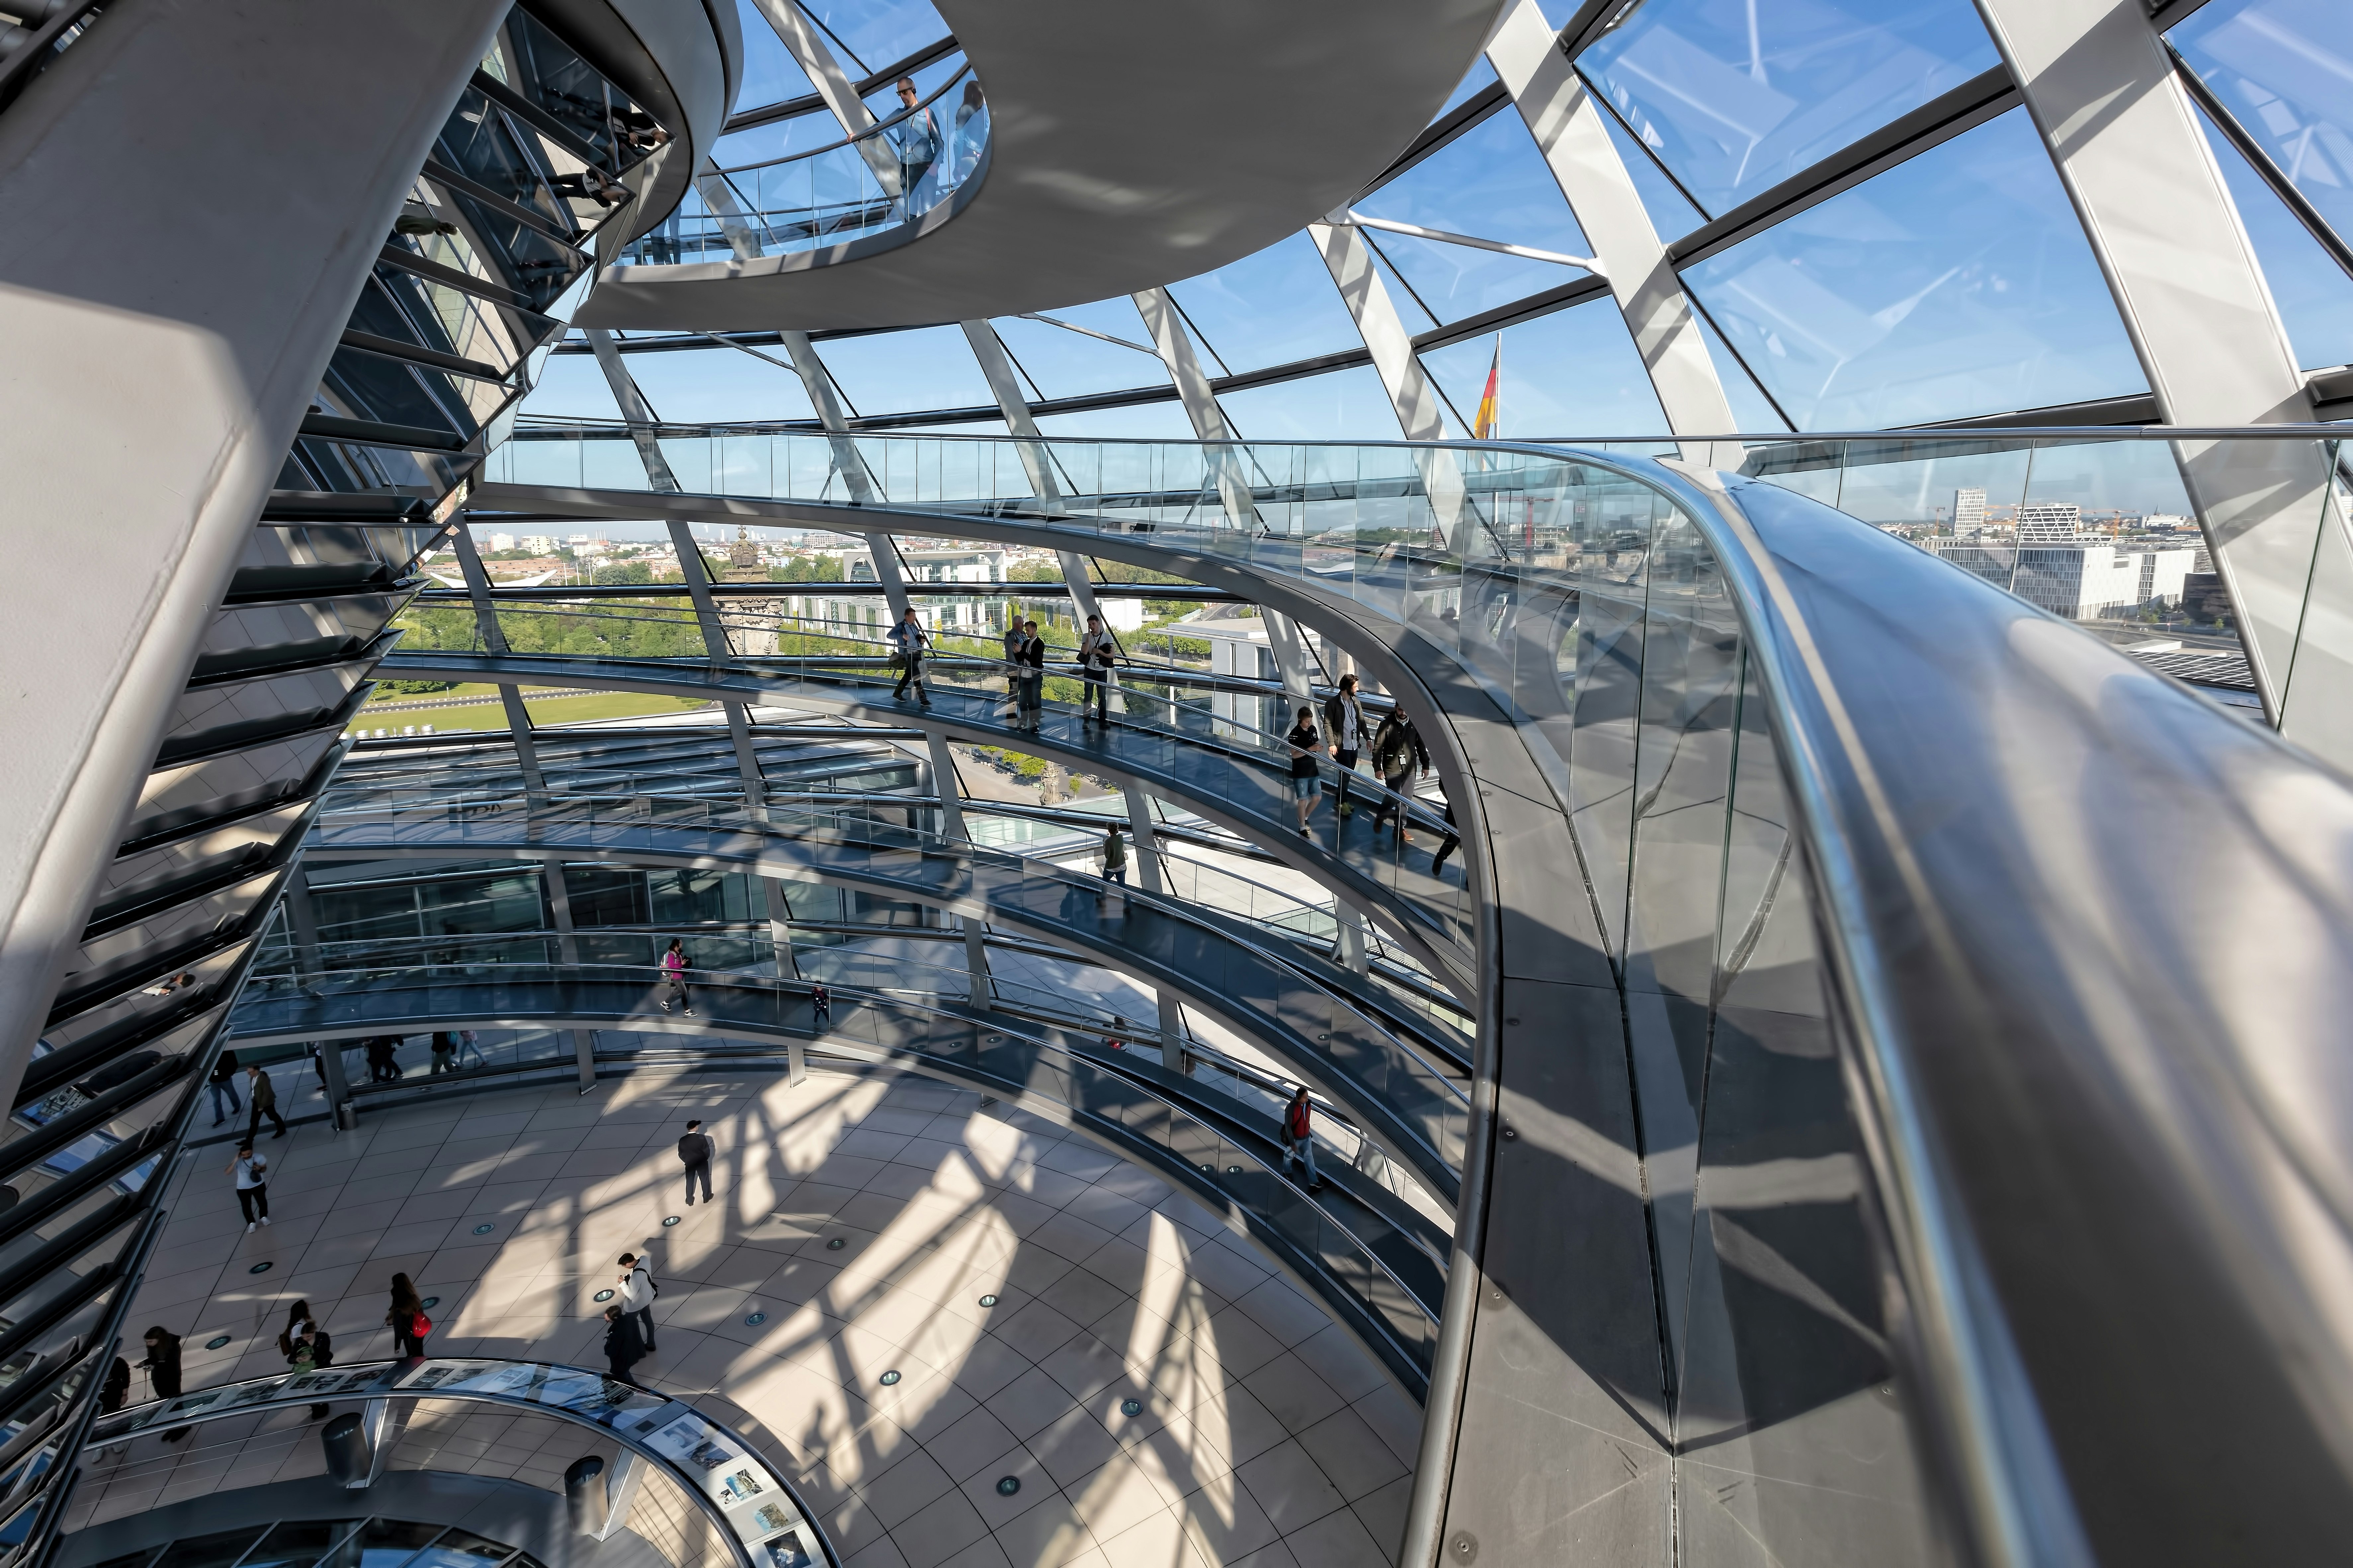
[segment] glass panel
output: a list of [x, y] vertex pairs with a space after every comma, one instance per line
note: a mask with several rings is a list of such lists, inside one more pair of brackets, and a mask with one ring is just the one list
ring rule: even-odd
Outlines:
[[[815, 87], [753, 0], [735, 0], [744, 54], [744, 76], [737, 96], [735, 113], [815, 93]], [[827, 113], [822, 121], [838, 137], [838, 123]]]
[[1921, 0], [1893, 8], [1866, 0], [1651, 0], [1583, 52], [1578, 65], [1712, 216], [1723, 213], [2000, 62], [1997, 52], [1967, 0]]
[[245, 1568], [309, 1568], [332, 1545], [358, 1526], [358, 1521], [288, 1521], [278, 1524], [245, 1561]]
[[1330, 439], [1399, 439], [1400, 433], [1396, 413], [1377, 373], [1369, 366], [1359, 366], [1223, 395], [1219, 400], [1236, 434], [1254, 442]]
[[1361, 341], [1318, 250], [1303, 232], [1221, 268], [1171, 286], [1170, 290], [1219, 363], [1229, 372], [1240, 372], [1363, 346]]
[[975, 405], [994, 411], [997, 404], [960, 328], [939, 326], [876, 335], [835, 339], [816, 346], [844, 396], [861, 416]]
[[2347, 93], [2353, 78], [2353, 15], [2334, 0], [2213, 0], [2169, 32], [2168, 37], [2183, 58], [2340, 236], [2353, 236], [2353, 101]]
[[2353, 280], [2256, 173], [2241, 152], [2200, 113], [2197, 116], [2249, 237], [2300, 366], [2318, 369], [2353, 363]]
[[1169, 384], [1166, 366], [1149, 349], [1132, 302], [1123, 300], [1045, 313], [1052, 317], [1137, 345], [1129, 348], [1045, 321], [999, 317], [993, 323], [1002, 342], [1041, 400]]
[[1933, 1562], [1912, 1438], [1887, 1352], [1882, 1306], [1899, 1288], [1882, 1275], [1865, 1209], [1864, 1162], [1827, 1022], [1806, 879], [1794, 841], [1762, 694], [1752, 671], [1743, 681], [1715, 966], [1717, 1008], [1704, 1075], [1706, 1095], [1674, 1435], [1694, 1506], [1683, 1514], [1688, 1560], [1707, 1564], [1822, 1558], [1825, 1542], [1840, 1542], [1839, 1560], [1894, 1564]]
[[174, 1542], [156, 1564], [156, 1568], [227, 1568], [239, 1560], [259, 1537], [260, 1526], [249, 1524], [235, 1529]]
[[1591, 249], [1520, 115], [1507, 107], [1352, 206], [1363, 215], [1575, 256], [1590, 255]]
[[1683, 271], [1684, 281], [1801, 429], [1872, 429], [2138, 393], [2146, 384], [2070, 204], [2024, 110], [2013, 110]]
[[1649, 149], [1641, 145], [1614, 114], [1603, 114], [1613, 144], [1634, 184], [1657, 235], [1668, 242], [1700, 226], [1706, 219], [1656, 160]]
[[861, 76], [879, 71], [925, 45], [947, 36], [950, 31], [928, 0], [803, 0], [802, 8], [819, 23], [839, 50], [849, 53], [853, 75]]
[[1496, 437], [1517, 440], [1558, 440], [1660, 434], [1668, 427], [1652, 386], [1614, 300], [1604, 298], [1506, 329], [1497, 337], [1478, 338], [1422, 353], [1423, 365], [1465, 417], [1474, 417], [1501, 340], [1501, 358]]

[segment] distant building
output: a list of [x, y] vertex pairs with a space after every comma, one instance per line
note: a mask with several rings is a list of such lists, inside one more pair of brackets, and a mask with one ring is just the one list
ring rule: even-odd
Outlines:
[[1986, 490], [1980, 486], [1956, 489], [1953, 506], [1951, 533], [1959, 538], [1974, 538], [1983, 531], [1986, 519]]
[[526, 536], [522, 542], [522, 547], [535, 555], [554, 555], [558, 551], [558, 542], [554, 536]]
[[764, 582], [768, 580], [767, 569], [762, 561], [759, 546], [749, 538], [747, 527], [739, 524], [737, 539], [728, 546], [729, 565], [723, 580], [729, 582]]
[[488, 542], [491, 550], [494, 552], [511, 552], [517, 548], [517, 537], [510, 533], [496, 532], [488, 536]]
[[2075, 541], [2081, 531], [2081, 511], [2077, 505], [2071, 503], [2038, 503], [2018, 507], [2015, 542], [2020, 546], [2067, 543]]
[[2152, 603], [2179, 605], [2197, 552], [2183, 546], [2135, 548], [2101, 542], [2071, 541], [2063, 543], [1991, 545], [1957, 541], [1931, 542], [1930, 552], [2064, 619], [2089, 620], [2126, 614]]

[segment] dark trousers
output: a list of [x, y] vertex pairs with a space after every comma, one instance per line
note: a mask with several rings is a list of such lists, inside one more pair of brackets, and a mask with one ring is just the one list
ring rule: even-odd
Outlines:
[[926, 695], [922, 670], [922, 655], [911, 655], [906, 658], [905, 667], [894, 689], [894, 696], [902, 696], [912, 682], [920, 696]]
[[[1445, 861], [1460, 845], [1459, 836], [1450, 831], [1434, 856], [1431, 869], [1434, 874], [1440, 868]], [[1456, 820], [1451, 804], [1446, 809], [1444, 816], [1451, 828]]]
[[283, 1137], [287, 1131], [287, 1124], [273, 1103], [265, 1106], [258, 1102], [253, 1105], [248, 1122], [248, 1142], [251, 1141], [258, 1132], [263, 1117], [267, 1116], [275, 1126], [275, 1136]]
[[237, 1189], [237, 1195], [243, 1217], [248, 1225], [269, 1215], [266, 1183], [252, 1187]]
[[[1377, 803], [1374, 827], [1377, 834], [1392, 815], [1396, 817], [1401, 837], [1409, 831], [1403, 805], [1385, 797]], [[1395, 796], [1404, 796], [1411, 776], [1410, 770], [1383, 780], [1384, 786]]]
[[1125, 865], [1114, 868], [1107, 868], [1103, 874], [1103, 880], [1109, 883], [1115, 883], [1123, 887], [1127, 886], [1128, 877], [1128, 870]]
[[634, 1320], [640, 1342], [649, 1354], [656, 1349], [653, 1323], [650, 1308], [640, 1310], [628, 1315]]
[[425, 1353], [425, 1337], [396, 1331], [397, 1352], [404, 1357], [422, 1357]]
[[1337, 791], [1335, 809], [1343, 813], [1348, 809], [1348, 784], [1355, 773], [1360, 752], [1358, 749], [1338, 748], [1333, 752], [1338, 773]]
[[[229, 1115], [233, 1115], [243, 1109], [233, 1081], [224, 1080], [209, 1083], [209, 1088], [213, 1114], [213, 1126], [219, 1127]], [[227, 1109], [225, 1113], [222, 1109], [222, 1100], [225, 1095], [227, 1101]]]
[[1108, 700], [1109, 686], [1106, 672], [1089, 669], [1082, 671], [1082, 721], [1087, 716], [1099, 713], [1104, 723], [1109, 721]]
[[685, 1202], [691, 1206], [695, 1201], [694, 1194], [698, 1177], [701, 1183], [703, 1199], [710, 1200], [712, 1195], [710, 1175], [710, 1165], [707, 1160], [687, 1164], [684, 1171], [686, 1189]]
[[636, 1386], [641, 1386], [633, 1376], [634, 1361], [616, 1356], [608, 1356], [608, 1376], [615, 1381]]

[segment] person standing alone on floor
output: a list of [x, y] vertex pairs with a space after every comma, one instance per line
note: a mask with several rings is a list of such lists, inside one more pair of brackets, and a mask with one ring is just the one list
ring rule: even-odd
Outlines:
[[268, 1162], [256, 1154], [249, 1139], [239, 1145], [224, 1173], [234, 1173], [237, 1198], [248, 1235], [259, 1226], [270, 1226], [267, 1190]]
[[622, 1271], [619, 1281], [619, 1295], [626, 1312], [634, 1320], [638, 1335], [646, 1353], [653, 1354], [657, 1347], [650, 1310], [659, 1292], [645, 1263], [634, 1254], [624, 1252], [618, 1260]]
[[273, 1085], [268, 1074], [258, 1063], [248, 1066], [250, 1112], [247, 1140], [248, 1145], [258, 1133], [262, 1118], [266, 1115], [275, 1126], [273, 1140], [287, 1136], [287, 1125], [278, 1110]]
[[396, 1273], [392, 1280], [390, 1310], [385, 1321], [396, 1332], [398, 1353], [405, 1358], [421, 1358], [425, 1353], [425, 1341], [432, 1327], [431, 1321], [426, 1315], [422, 1300], [406, 1273]]
[[707, 1202], [712, 1195], [710, 1174], [710, 1166], [714, 1152], [712, 1141], [700, 1131], [702, 1124], [699, 1120], [691, 1120], [677, 1145], [677, 1151], [684, 1167], [686, 1188], [685, 1203], [690, 1206], [693, 1205], [696, 1183], [700, 1179], [703, 1197]]

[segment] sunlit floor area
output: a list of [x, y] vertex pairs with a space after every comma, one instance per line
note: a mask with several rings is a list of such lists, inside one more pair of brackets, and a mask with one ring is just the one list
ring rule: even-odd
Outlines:
[[[305, 1125], [280, 1142], [265, 1138], [274, 1226], [246, 1235], [220, 1143], [196, 1149], [177, 1175], [168, 1225], [132, 1314], [128, 1344], [151, 1323], [184, 1335], [188, 1390], [284, 1369], [275, 1341], [292, 1300], [307, 1300], [343, 1363], [394, 1354], [385, 1318], [391, 1276], [405, 1271], [434, 1303], [430, 1352], [603, 1364], [600, 1291], [617, 1284], [622, 1250], [648, 1254], [660, 1286], [656, 1351], [636, 1375], [733, 1426], [788, 1468], [847, 1561], [859, 1568], [1349, 1566], [1392, 1560], [1406, 1506], [1420, 1413], [1345, 1329], [1208, 1211], [1080, 1135], [976, 1095], [914, 1077], [816, 1071], [797, 1089], [767, 1077], [638, 1072], [581, 1096], [572, 1087], [485, 1093], [369, 1116], [356, 1133]], [[71, 1506], [69, 1530], [207, 1492], [323, 1473], [317, 1425], [283, 1415], [199, 1427], [180, 1446], [146, 1436], [92, 1463]], [[425, 1405], [390, 1466], [499, 1475], [553, 1488], [589, 1440], [540, 1420]], [[689, 1117], [701, 1117], [717, 1144], [714, 1203], [685, 1205], [675, 1144]]]

